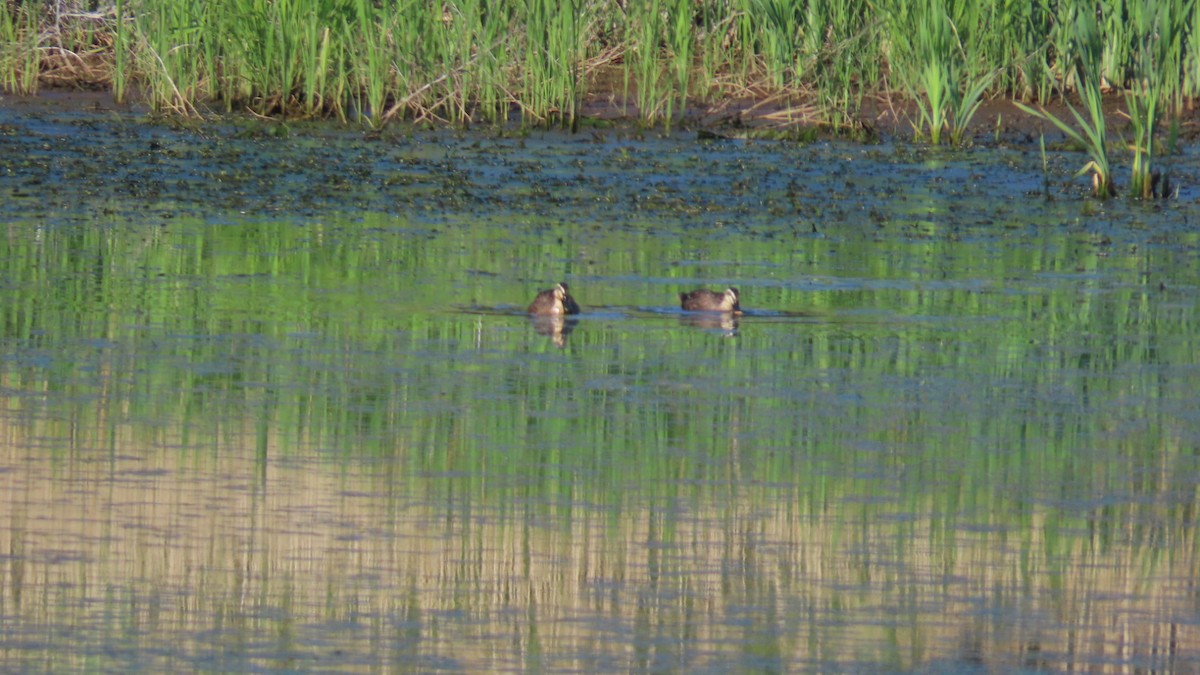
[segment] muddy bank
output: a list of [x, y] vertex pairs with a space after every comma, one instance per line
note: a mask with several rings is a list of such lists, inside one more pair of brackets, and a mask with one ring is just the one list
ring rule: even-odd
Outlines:
[[[838, 128], [830, 127], [811, 99], [775, 97], [733, 98], [720, 101], [694, 102], [670, 131], [707, 133], [734, 138], [759, 138], [787, 140], [808, 140], [838, 138], [863, 142], [894, 141], [921, 141], [913, 126], [920, 117], [914, 105], [898, 97], [881, 97], [866, 100], [855, 122]], [[1036, 144], [1043, 135], [1051, 145], [1069, 140], [1052, 125], [1019, 109], [1011, 100], [995, 99], [984, 102], [969, 126], [969, 144], [987, 146], [1002, 144]], [[154, 116], [153, 111], [135, 97], [118, 104], [109, 91], [53, 88], [32, 96], [0, 95], [0, 106], [16, 111], [126, 113]], [[593, 92], [583, 100], [577, 132], [613, 131], [627, 135], [665, 133], [664, 127], [647, 129], [638, 123], [636, 104], [620, 100], [616, 91]], [[1117, 139], [1128, 137], [1129, 120], [1123, 95], [1112, 91], [1106, 96], [1107, 122], [1111, 134]], [[1188, 144], [1200, 138], [1200, 110], [1186, 109], [1176, 118], [1162, 121], [1163, 129], [1177, 120], [1179, 140]], [[520, 131], [520, 112], [514, 108], [508, 126], [478, 125], [475, 130], [502, 134]], [[1060, 100], [1045, 106], [1046, 110], [1064, 120], [1071, 119], [1070, 108]], [[258, 122], [294, 123], [300, 121], [261, 117], [248, 112], [231, 117]], [[188, 126], [204, 126], [204, 121], [178, 119], [174, 122]], [[209, 118], [230, 119], [229, 115], [211, 112]], [[403, 129], [409, 124], [400, 122], [391, 126]], [[423, 124], [424, 128], [437, 128], [435, 124]], [[358, 130], [358, 125], [350, 124], [348, 128]]]

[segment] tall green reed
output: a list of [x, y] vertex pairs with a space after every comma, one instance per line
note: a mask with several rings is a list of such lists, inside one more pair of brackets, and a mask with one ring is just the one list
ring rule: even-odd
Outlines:
[[331, 68], [331, 31], [329, 26], [321, 26], [316, 20], [303, 23], [304, 37], [300, 43], [305, 47], [301, 52], [298, 67], [301, 73], [300, 96], [300, 104], [304, 114], [310, 116], [318, 114], [323, 110], [329, 85], [329, 77], [333, 75], [336, 81], [344, 81], [344, 77], [337, 77], [342, 74]]
[[[472, 0], [462, 0], [461, 2], [431, 3], [420, 3], [421, 7], [410, 16], [423, 26], [440, 36], [431, 43], [434, 47], [425, 57], [424, 63], [409, 75], [429, 84], [432, 93], [420, 114], [437, 117], [457, 125], [466, 125], [476, 120], [477, 80], [472, 77], [472, 68], [478, 61], [478, 12]], [[401, 92], [392, 81], [389, 94], [397, 95]], [[413, 30], [408, 26], [403, 26], [400, 30]], [[416, 37], [411, 44], [419, 44]]]
[[1043, 179], [1042, 184], [1044, 197], [1050, 199], [1050, 182], [1049, 163], [1046, 150], [1045, 135], [1041, 134], [1039, 137], [1039, 150], [1043, 174]]
[[1189, 13], [1181, 13], [1181, 20], [1184, 27], [1184, 38], [1180, 55], [1180, 59], [1183, 65], [1183, 75], [1179, 88], [1180, 100], [1176, 103], [1177, 108], [1182, 107], [1182, 99], [1195, 97], [1200, 95], [1200, 38], [1200, 11], [1193, 11]]
[[759, 31], [754, 4], [758, 0], [733, 0], [733, 4], [729, 11], [732, 15], [729, 20], [731, 24], [729, 32], [722, 40], [722, 49], [737, 55], [730, 60], [734, 66], [730, 72], [731, 76], [740, 82], [747, 82], [756, 77], [760, 68], [761, 50], [757, 45]]
[[159, 10], [138, 15], [138, 36], [135, 46], [135, 66], [142, 75], [145, 94], [155, 108], [186, 116], [197, 114], [198, 84], [204, 81], [196, 67], [197, 61], [194, 57], [195, 44], [200, 35], [200, 25], [193, 18], [200, 13], [194, 4], [166, 3]]
[[264, 97], [257, 108], [265, 114], [277, 109], [283, 116], [295, 111], [293, 104], [299, 79], [300, 36], [304, 31], [303, 15], [299, 7], [292, 3], [267, 4], [263, 7], [265, 16], [260, 34], [265, 38], [264, 48], [268, 57], [255, 62], [260, 67], [255, 71], [260, 79], [259, 91], [274, 93]]
[[[379, 30], [385, 23], [374, 5], [366, 0], [359, 0], [355, 4], [350, 34], [358, 34], [361, 38], [355, 47], [345, 52], [349, 61], [348, 70], [355, 85], [352, 96], [356, 101], [356, 113], [372, 127], [380, 126], [383, 119], [390, 80], [390, 70], [387, 45], [388, 32]], [[316, 25], [311, 28], [315, 31], [321, 30], [321, 49], [309, 57], [316, 60], [307, 62], [306, 74], [315, 87], [305, 93], [311, 109], [316, 97], [326, 91], [321, 80], [327, 70], [328, 42], [328, 27], [322, 30]], [[348, 92], [335, 92], [334, 101], [342, 100]], [[315, 41], [317, 37], [314, 33], [310, 39]]]
[[890, 16], [892, 32], [901, 65], [896, 71], [917, 105], [920, 121], [913, 127], [916, 134], [927, 133], [931, 143], [940, 145], [943, 132], [949, 131], [952, 144], [961, 144], [968, 125], [978, 110], [992, 78], [990, 73], [976, 74], [972, 69], [977, 67], [973, 52], [968, 50], [970, 35], [976, 32], [975, 15], [965, 11], [955, 13], [955, 4], [946, 0], [918, 0], [912, 3], [897, 2]]
[[1088, 7], [1068, 9], [1069, 23], [1074, 26], [1074, 39], [1069, 57], [1073, 75], [1088, 116], [1086, 120], [1071, 104], [1066, 104], [1080, 130], [1043, 108], [1035, 109], [1019, 101], [1014, 104], [1027, 113], [1049, 122], [1084, 148], [1091, 158], [1075, 175], [1092, 174], [1093, 195], [1103, 200], [1116, 194], [1108, 153], [1107, 130], [1101, 86], [1101, 76], [1103, 45], [1095, 12]]
[[524, 111], [541, 121], [555, 121], [564, 125], [573, 124], [577, 117], [580, 95], [580, 73], [582, 49], [581, 29], [588, 24], [583, 0], [569, 0], [565, 3], [552, 0], [525, 0], [525, 44], [524, 79], [520, 94]]
[[958, 85], [954, 82], [958, 61], [953, 50], [953, 34], [950, 27], [949, 18], [944, 11], [930, 8], [918, 16], [910, 57], [919, 62], [919, 74], [917, 80], [908, 84], [908, 88], [914, 95], [920, 114], [922, 125], [916, 128], [917, 133], [926, 128], [931, 144], [940, 144], [942, 131], [949, 126], [951, 91]]
[[[826, 121], [837, 126], [856, 115], [864, 96], [894, 85], [916, 104], [913, 131], [934, 141], [960, 143], [984, 96], [1006, 93], [1047, 101], [1060, 84], [1073, 85], [1077, 46], [1076, 14], [1098, 12], [1099, 61], [1094, 71], [1119, 85], [1138, 72], [1148, 33], [1134, 13], [1161, 6], [1173, 17], [1171, 36], [1154, 40], [1153, 72], [1165, 73], [1156, 88], [1158, 104], [1179, 106], [1200, 87], [1200, 15], [1187, 0], [1137, 5], [1121, 0], [1101, 0], [1093, 7], [1079, 2], [999, 0], [844, 0], [834, 3], [798, 3], [781, 0], [645, 0], [623, 3], [577, 0], [561, 6], [545, 0], [455, 0], [393, 3], [368, 0], [226, 0], [216, 3], [193, 0], [99, 0], [116, 4], [113, 48], [114, 94], [136, 85], [157, 108], [187, 113], [200, 105], [249, 110], [266, 115], [359, 117], [376, 126], [396, 117], [460, 122], [507, 119], [510, 104], [518, 104], [529, 124], [571, 120], [595, 74], [588, 56], [601, 53], [624, 74], [625, 100], [637, 103], [639, 119], [651, 124], [676, 119], [691, 98], [753, 98], [787, 108], [794, 102], [814, 104]], [[9, 90], [32, 90], [37, 81], [39, 18], [46, 3], [0, 3], [0, 80]]]
[[[472, 44], [470, 48], [472, 56], [465, 74], [470, 83], [464, 88], [474, 100], [480, 118], [488, 120], [503, 121], [507, 119], [509, 102], [513, 99], [508, 80], [509, 60], [515, 57], [508, 52], [514, 46], [507, 36], [513, 21], [511, 13], [484, 0], [460, 2], [459, 8], [463, 15], [463, 19], [470, 28]], [[576, 17], [560, 17], [560, 20], [574, 22]]]
[[828, 124], [837, 130], [857, 124], [863, 98], [870, 89], [875, 89], [882, 76], [882, 64], [885, 60], [880, 48], [879, 22], [870, 18], [868, 4], [863, 0], [835, 3], [810, 3], [806, 13], [806, 35], [810, 36], [805, 50], [812, 55], [812, 65], [806, 69], [805, 84], [815, 91], [821, 111]]
[[721, 92], [722, 84], [737, 73], [745, 73], [749, 67], [745, 50], [740, 49], [736, 40], [738, 20], [726, 7], [713, 2], [702, 2], [696, 8], [693, 42], [692, 48], [694, 52], [693, 63], [688, 83], [689, 93], [705, 99], [712, 92]]
[[1181, 81], [1179, 52], [1182, 32], [1182, 22], [1170, 3], [1160, 3], [1131, 6], [1132, 27], [1136, 37], [1135, 76], [1125, 95], [1131, 123], [1133, 157], [1131, 181], [1131, 196], [1146, 199], [1156, 196], [1158, 170], [1154, 166], [1154, 141], [1162, 104], [1173, 96], [1168, 91], [1174, 83]]
[[659, 55], [664, 26], [664, 7], [661, 0], [647, 0], [643, 2], [629, 3], [626, 7], [624, 30], [626, 44], [624, 49], [625, 55], [624, 83], [627, 101], [630, 97], [630, 91], [632, 86], [638, 116], [642, 121], [650, 123], [663, 119], [670, 105], [671, 87], [665, 77]]
[[113, 36], [113, 97], [119, 104], [125, 101], [129, 75], [127, 57], [130, 48], [129, 35], [126, 13], [126, 0], [115, 0], [114, 15], [115, 26]]
[[668, 128], [675, 115], [675, 102], [678, 101], [678, 113], [685, 112], [690, 89], [690, 79], [693, 68], [694, 42], [694, 13], [692, 0], [677, 0], [669, 9], [666, 44], [668, 65], [674, 76], [674, 87], [676, 96], [669, 97], [665, 118]]
[[37, 91], [40, 62], [38, 16], [41, 10], [41, 2], [18, 4], [0, 2], [0, 85], [11, 92], [23, 95], [31, 94]]
[[977, 29], [972, 36], [980, 63], [996, 75], [991, 86], [1001, 91], [1011, 92], [1022, 98], [1038, 95], [1043, 100], [1049, 97], [1054, 84], [1053, 70], [1054, 60], [1046, 46], [1046, 36], [1054, 16], [1048, 9], [1049, 1], [1029, 2], [1022, 0], [993, 0], [967, 5], [977, 10], [975, 25]]
[[769, 83], [778, 88], [789, 86], [797, 79], [800, 57], [805, 36], [812, 34], [804, 30], [805, 7], [801, 4], [787, 0], [753, 0], [750, 16], [756, 18], [757, 45]]
[[456, 55], [460, 50], [460, 41], [454, 39], [453, 33], [465, 24], [453, 12], [445, 10], [437, 3], [404, 3], [392, 9], [390, 4], [384, 8], [392, 11], [386, 20], [391, 38], [390, 53], [396, 64], [393, 99], [383, 119], [408, 116], [420, 120], [433, 119], [450, 98], [448, 93], [453, 87], [454, 77], [459, 68]]

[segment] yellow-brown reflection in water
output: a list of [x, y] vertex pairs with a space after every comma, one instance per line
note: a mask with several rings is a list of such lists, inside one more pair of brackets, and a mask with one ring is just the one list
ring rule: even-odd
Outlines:
[[737, 335], [739, 322], [738, 317], [731, 313], [713, 312], [690, 312], [680, 316], [679, 321], [681, 325], [702, 329], [722, 332], [725, 336], [732, 337]]
[[561, 315], [535, 315], [530, 317], [530, 321], [536, 333], [549, 338], [558, 348], [564, 348], [567, 343], [567, 339], [577, 324], [579, 320]]
[[1058, 668], [1135, 662], [1171, 669], [1200, 664], [1200, 630], [1180, 617], [1196, 616], [1194, 533], [1183, 532], [1167, 551], [1119, 543], [1101, 545], [1085, 532], [1060, 531], [1037, 509], [1024, 533], [998, 526], [959, 530], [948, 542], [932, 513], [907, 513], [887, 501], [844, 500], [819, 513], [803, 512], [804, 500], [781, 490], [716, 488], [666, 503], [642, 504], [635, 498], [611, 507], [532, 501], [485, 505], [459, 489], [460, 476], [408, 477], [390, 463], [329, 464], [312, 458], [258, 461], [224, 450], [149, 449], [132, 439], [119, 439], [113, 453], [91, 452], [51, 458], [10, 426], [0, 456], [0, 574], [10, 645], [0, 653], [3, 669], [130, 666], [148, 669], [268, 667], [423, 670], [667, 670], [917, 668], [945, 662]]

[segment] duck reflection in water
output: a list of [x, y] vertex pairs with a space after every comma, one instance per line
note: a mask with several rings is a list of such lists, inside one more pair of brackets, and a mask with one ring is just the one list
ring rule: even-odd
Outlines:
[[720, 331], [727, 337], [735, 337], [738, 333], [739, 322], [736, 314], [732, 313], [706, 312], [696, 312], [680, 316], [679, 320], [681, 325], [707, 330]]
[[565, 347], [567, 338], [574, 329], [579, 320], [573, 318], [569, 318], [562, 315], [544, 315], [531, 315], [530, 320], [536, 333], [550, 338], [557, 347], [561, 348]]
[[550, 289], [540, 291], [528, 308], [528, 314], [536, 316], [559, 316], [580, 313], [580, 307], [570, 295], [567, 283], [561, 282]]

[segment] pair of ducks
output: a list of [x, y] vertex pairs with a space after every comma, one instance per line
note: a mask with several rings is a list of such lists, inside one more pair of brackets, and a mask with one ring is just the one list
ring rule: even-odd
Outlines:
[[[722, 292], [716, 292], [706, 289], [699, 289], [679, 294], [682, 310], [730, 313], [737, 315], [741, 314], [738, 288], [731, 287]], [[559, 282], [554, 288], [540, 291], [528, 308], [528, 313], [534, 315], [563, 315], [578, 314], [581, 308], [570, 295], [568, 285], [564, 282]]]

